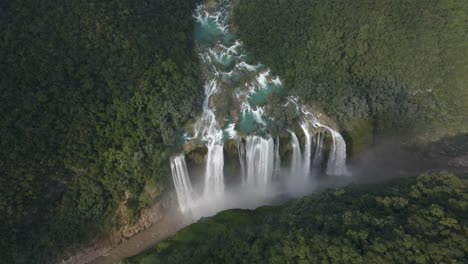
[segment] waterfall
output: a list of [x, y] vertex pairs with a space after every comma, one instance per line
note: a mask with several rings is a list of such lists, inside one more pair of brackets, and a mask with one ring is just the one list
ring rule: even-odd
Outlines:
[[245, 159], [246, 153], [245, 155], [246, 149], [245, 151], [245, 146], [244, 142], [240, 139], [237, 146], [238, 148], [238, 153], [239, 161], [241, 168], [241, 175], [242, 183], [245, 184], [246, 180], [246, 167], [245, 162], [246, 164], [246, 157]]
[[192, 188], [189, 176], [187, 169], [185, 160], [185, 156], [183, 154], [172, 157], [170, 160], [172, 176], [177, 196], [179, 207], [183, 213], [190, 209], [194, 201]]
[[[201, 188], [193, 188], [197, 193], [193, 193], [183, 154], [171, 158], [171, 170], [179, 204], [182, 211], [190, 210], [192, 216], [207, 216], [228, 208], [260, 205], [268, 196], [272, 197], [275, 191], [286, 191], [288, 195], [301, 195], [309, 193], [313, 187], [309, 180], [311, 172], [316, 176], [324, 159], [324, 138], [327, 131], [331, 133], [332, 139], [326, 171], [327, 175], [347, 175], [346, 162], [346, 144], [339, 133], [320, 122], [325, 119], [308, 110], [298, 97], [288, 96], [279, 77], [272, 75], [267, 66], [260, 64], [252, 64], [246, 62], [247, 54], [242, 41], [230, 32], [230, 0], [221, 0], [203, 4], [199, 4], [194, 13], [195, 22], [194, 37], [197, 44], [196, 49], [200, 58], [200, 72], [205, 81], [202, 113], [182, 139], [186, 142], [205, 145], [208, 150], [203, 178], [199, 183]], [[304, 134], [305, 144], [301, 146], [296, 134], [290, 130], [292, 152], [290, 168], [291, 177], [279, 177], [281, 172], [280, 141], [279, 137], [273, 139], [269, 130], [277, 117], [269, 109], [272, 96], [293, 107], [287, 114], [292, 115], [295, 120], [303, 120], [299, 124]], [[226, 191], [224, 175], [224, 146], [226, 140], [236, 140], [242, 184]], [[288, 187], [280, 190], [273, 186]], [[320, 130], [313, 140], [316, 129]]]
[[207, 200], [223, 194], [224, 192], [224, 176], [223, 171], [224, 167], [224, 163], [223, 144], [219, 144], [216, 142], [211, 142], [208, 146], [208, 156], [206, 166], [205, 177], [204, 192], [204, 196]]
[[[218, 88], [217, 82], [214, 80], [210, 80], [206, 82], [204, 87], [205, 91], [205, 96], [203, 104], [203, 112], [201, 118], [197, 120], [197, 121], [194, 127], [195, 134], [192, 138], [196, 138], [200, 136], [206, 141], [215, 140], [222, 140], [222, 131], [218, 127], [216, 120], [215, 112], [210, 108], [210, 98], [217, 92]], [[221, 132], [221, 139], [218, 134]]]
[[274, 151], [274, 145], [272, 137], [265, 139], [259, 136], [248, 136], [246, 140], [246, 149], [247, 171], [247, 176], [244, 187], [245, 188], [253, 190], [259, 190], [265, 195], [269, 189], [272, 179], [274, 167], [274, 159], [273, 155]]
[[206, 81], [205, 88], [205, 97], [203, 105], [203, 111], [202, 116], [194, 126], [195, 134], [194, 138], [201, 136], [207, 147], [208, 151], [205, 173], [205, 178], [203, 196], [205, 199], [209, 199], [213, 196], [218, 196], [224, 194], [224, 176], [223, 172], [224, 166], [223, 139], [223, 131], [218, 126], [214, 111], [210, 107], [210, 98], [218, 91], [218, 83], [214, 80]]
[[[298, 104], [297, 98], [293, 98], [288, 101], [295, 104], [297, 108], [302, 108], [301, 112], [305, 115], [307, 121], [315, 127], [320, 127], [324, 128], [329, 131], [332, 137], [332, 145], [330, 149], [329, 157], [327, 165], [326, 174], [336, 176], [349, 175], [346, 165], [346, 144], [343, 138], [340, 133], [329, 127], [325, 125], [320, 123], [313, 114], [308, 111]], [[314, 158], [314, 166], [316, 169], [321, 160], [320, 154], [321, 152], [323, 141], [323, 135], [320, 137], [320, 134], [318, 140], [317, 144], [316, 151]], [[300, 126], [304, 129], [303, 125]]]
[[326, 172], [327, 175], [349, 175], [346, 166], [346, 145], [344, 140], [342, 136], [337, 132], [329, 127], [325, 126], [332, 135], [332, 144], [329, 155]]
[[305, 137], [305, 142], [303, 158], [303, 176], [307, 179], [310, 174], [311, 152], [311, 135], [310, 133], [308, 124], [306, 122], [302, 122], [304, 123], [301, 123], [301, 127], [304, 133]]
[[312, 168], [313, 174], [316, 175], [319, 173], [320, 167], [323, 157], [323, 134], [322, 132], [318, 132], [317, 134], [317, 138], [315, 144], [314, 159], [313, 157]]
[[301, 160], [302, 160], [301, 156], [301, 152], [299, 140], [294, 132], [290, 131], [291, 137], [291, 143], [293, 154], [292, 152], [291, 167], [291, 175], [295, 178], [299, 177], [302, 169]]
[[275, 153], [274, 158], [274, 176], [277, 177], [279, 176], [281, 168], [281, 159], [279, 149], [280, 146], [279, 137], [276, 137], [276, 139], [274, 149]]

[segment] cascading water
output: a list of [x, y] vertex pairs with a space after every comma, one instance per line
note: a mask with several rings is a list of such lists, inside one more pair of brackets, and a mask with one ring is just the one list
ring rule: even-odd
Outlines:
[[322, 132], [318, 132], [317, 135], [315, 146], [314, 156], [312, 164], [312, 168], [313, 174], [314, 176], [318, 174], [323, 157], [323, 134]]
[[306, 122], [302, 122], [304, 123], [301, 123], [301, 127], [304, 133], [305, 139], [304, 149], [303, 160], [303, 176], [307, 178], [310, 174], [311, 154], [311, 135], [310, 133], [308, 124]]
[[276, 139], [274, 147], [275, 152], [274, 159], [274, 175], [275, 177], [279, 176], [281, 169], [281, 159], [279, 149], [280, 144], [279, 137], [276, 137]]
[[238, 156], [240, 165], [241, 173], [242, 184], [246, 184], [246, 159], [246, 153], [244, 141], [240, 140], [238, 142], [237, 148], [238, 146]]
[[184, 212], [192, 207], [193, 203], [194, 203], [192, 186], [189, 177], [188, 171], [186, 166], [185, 157], [184, 155], [178, 155], [171, 158], [170, 163], [171, 161], [171, 168], [173, 180], [175, 187], [178, 200], [179, 206], [182, 212]]
[[247, 177], [244, 183], [244, 188], [250, 190], [259, 190], [261, 193], [266, 195], [271, 183], [274, 170], [274, 159], [273, 155], [274, 147], [273, 139], [271, 138], [265, 139], [261, 137], [257, 136], [248, 136], [246, 140], [246, 148], [247, 170]]
[[213, 198], [216, 196], [221, 196], [224, 191], [224, 175], [223, 177], [224, 162], [223, 145], [213, 141], [208, 144], [208, 155], [205, 176], [204, 197], [208, 199]]
[[333, 144], [332, 144], [327, 165], [327, 169], [326, 171], [327, 175], [347, 175], [349, 174], [346, 167], [346, 146], [345, 142], [343, 138], [339, 133], [334, 130], [330, 128], [325, 126], [332, 135]]
[[205, 85], [205, 99], [203, 105], [203, 111], [202, 116], [195, 125], [195, 138], [200, 137], [206, 144], [208, 151], [205, 173], [204, 197], [208, 199], [213, 196], [219, 196], [223, 194], [224, 190], [224, 179], [223, 172], [224, 164], [223, 141], [223, 132], [218, 126], [215, 113], [211, 107], [210, 109], [210, 98], [217, 92], [218, 86], [216, 80], [209, 80]]
[[290, 130], [291, 140], [292, 153], [291, 166], [291, 176], [295, 177], [299, 177], [302, 172], [302, 166], [301, 161], [302, 161], [300, 145], [299, 141], [295, 133], [291, 131]]
[[[204, 144], [207, 150], [204, 176], [201, 188], [196, 194], [192, 189], [183, 155], [174, 156], [171, 160], [171, 168], [180, 208], [183, 212], [190, 211], [198, 217], [208, 215], [227, 208], [257, 206], [267, 197], [273, 197], [277, 189], [287, 186], [303, 186], [307, 184], [312, 170], [314, 176], [318, 173], [324, 152], [324, 133], [330, 132], [332, 139], [326, 173], [330, 175], [347, 175], [346, 164], [346, 145], [341, 135], [330, 127], [325, 125], [295, 97], [285, 95], [285, 91], [279, 78], [271, 75], [269, 69], [261, 64], [251, 64], [241, 41], [229, 32], [230, 23], [229, 12], [231, 6], [228, 0], [219, 0], [208, 5], [199, 5], [195, 11], [195, 37], [205, 83], [205, 96], [202, 115], [195, 123], [191, 132], [185, 134], [184, 140]], [[295, 116], [296, 120], [301, 120], [299, 124], [304, 136], [305, 144], [302, 148], [293, 127], [272, 135], [269, 130], [271, 122], [275, 119], [268, 114], [269, 100], [273, 94], [280, 97], [286, 105], [293, 104], [296, 111]], [[231, 197], [233, 187], [225, 186], [224, 171], [224, 153], [227, 140], [233, 140], [237, 145], [239, 182], [242, 182]], [[288, 136], [289, 131], [292, 149], [290, 175], [281, 175], [281, 156], [280, 142]], [[312, 152], [312, 140], [317, 137], [314, 148]], [[211, 206], [210, 210], [202, 210], [206, 206]]]

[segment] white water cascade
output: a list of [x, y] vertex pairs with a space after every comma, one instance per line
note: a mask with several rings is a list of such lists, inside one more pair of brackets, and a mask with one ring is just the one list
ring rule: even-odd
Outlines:
[[[324, 147], [325, 134], [329, 132], [332, 138], [325, 174], [334, 176], [348, 175], [346, 167], [346, 145], [341, 135], [320, 118], [320, 114], [316, 115], [308, 110], [297, 97], [288, 96], [279, 77], [271, 75], [270, 70], [262, 64], [251, 65], [242, 42], [229, 32], [230, 28], [229, 12], [231, 5], [229, 0], [216, 0], [208, 5], [200, 4], [194, 12], [196, 49], [199, 54], [202, 75], [205, 79], [204, 92], [203, 112], [182, 139], [185, 143], [203, 144], [207, 149], [204, 174], [192, 177], [201, 180], [192, 188], [183, 153], [171, 158], [171, 171], [181, 212], [189, 212], [194, 217], [207, 216], [228, 208], [252, 208], [265, 203], [267, 198], [273, 198], [277, 195], [296, 196], [309, 193], [314, 187], [314, 181], [308, 181], [322, 171], [320, 167], [328, 145]], [[272, 93], [276, 94], [285, 105], [294, 104], [288, 111], [297, 120], [301, 120], [300, 127], [304, 135], [304, 146], [301, 146], [295, 131], [285, 130], [272, 134], [270, 129], [276, 118], [270, 115], [269, 106]], [[290, 168], [281, 167], [280, 144], [286, 137], [289, 131], [292, 150]], [[238, 164], [228, 164], [234, 166], [226, 166], [226, 175], [239, 174], [226, 179], [224, 174], [225, 166], [224, 152], [231, 154], [234, 148], [237, 143]], [[292, 125], [289, 129], [293, 130], [298, 126]], [[230, 155], [225, 159], [233, 162]]]
[[301, 123], [301, 127], [304, 133], [305, 138], [305, 142], [303, 158], [303, 177], [308, 178], [310, 174], [311, 154], [311, 136], [308, 124], [306, 122], [302, 122], [304, 123]]
[[239, 140], [237, 145], [239, 162], [240, 164], [241, 174], [242, 184], [245, 185], [246, 183], [246, 155], [246, 151], [244, 142], [241, 140]]
[[349, 175], [346, 166], [346, 144], [342, 136], [337, 132], [329, 127], [325, 126], [331, 134], [333, 142], [331, 148], [327, 165], [326, 171], [327, 175]]
[[[346, 144], [343, 138], [340, 133], [326, 125], [325, 125], [318, 121], [316, 117], [303, 106], [298, 104], [298, 98], [291, 98], [288, 102], [294, 103], [298, 109], [300, 109], [309, 123], [313, 126], [319, 128], [325, 128], [331, 134], [332, 138], [332, 144], [327, 165], [326, 174], [334, 176], [344, 176], [349, 175], [346, 165]], [[319, 147], [318, 151], [321, 152], [323, 143], [323, 134], [321, 139], [320, 137], [318, 141], [317, 147]], [[319, 157], [316, 149], [314, 160]]]
[[274, 177], [276, 177], [276, 179], [279, 175], [281, 170], [281, 163], [280, 150], [279, 148], [280, 144], [279, 137], [276, 137], [275, 145], [274, 147], [275, 151], [274, 160]]
[[201, 137], [207, 146], [208, 152], [205, 173], [205, 181], [203, 195], [207, 200], [215, 196], [221, 196], [224, 191], [224, 177], [223, 173], [224, 165], [223, 140], [223, 131], [218, 126], [215, 114], [209, 103], [211, 96], [217, 93], [218, 87], [216, 80], [210, 80], [205, 85], [205, 99], [203, 105], [203, 111], [202, 116], [195, 125], [195, 134], [194, 138]]
[[224, 177], [223, 172], [224, 166], [224, 162], [223, 145], [215, 141], [213, 141], [208, 143], [208, 155], [207, 159], [205, 176], [204, 193], [204, 197], [208, 199], [213, 198], [217, 196], [222, 196], [224, 191]]
[[314, 155], [313, 159], [312, 166], [313, 175], [315, 176], [318, 174], [323, 157], [323, 134], [322, 132], [318, 132], [317, 135], [317, 137], [315, 141], [315, 148]]
[[248, 136], [246, 140], [246, 149], [247, 171], [247, 176], [244, 188], [252, 190], [259, 190], [264, 195], [266, 195], [272, 181], [274, 169], [274, 145], [272, 137], [265, 139], [259, 136]]
[[299, 141], [295, 133], [291, 131], [290, 130], [291, 140], [292, 153], [291, 164], [291, 176], [294, 177], [299, 177], [301, 173], [302, 169], [302, 166], [301, 161], [302, 161], [300, 145]]
[[175, 187], [179, 205], [179, 207], [183, 213], [184, 212], [191, 208], [194, 202], [192, 186], [190, 180], [186, 164], [184, 155], [178, 155], [171, 158], [170, 163], [171, 161], [171, 168], [173, 180]]

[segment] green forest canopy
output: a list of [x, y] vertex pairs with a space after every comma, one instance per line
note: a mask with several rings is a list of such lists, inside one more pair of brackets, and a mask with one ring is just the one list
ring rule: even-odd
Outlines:
[[371, 134], [417, 134], [430, 139], [436, 139], [445, 134], [468, 133], [468, 127], [468, 12], [468, 1], [448, 0], [415, 1], [411, 0], [358, 1], [338, 0], [303, 0], [281, 1], [250, 0], [240, 2], [235, 6], [234, 15], [237, 32], [255, 57], [273, 69], [276, 74], [283, 78], [289, 91], [309, 103], [320, 107], [340, 124], [356, 142], [369, 141]]
[[175, 236], [143, 254], [125, 260], [124, 264], [163, 263], [296, 263], [465, 263], [468, 259], [468, 180], [444, 172], [403, 179], [382, 185], [355, 186], [325, 191], [275, 207], [262, 207], [254, 211], [244, 210], [231, 210], [220, 213], [213, 217], [204, 219], [182, 230]]
[[154, 202], [163, 190], [162, 181], [166, 178], [168, 150], [177, 138], [177, 130], [199, 109], [203, 95], [197, 79], [197, 60], [193, 53], [192, 18], [193, 2], [184, 0], [132, 1], [11, 0], [0, 3], [0, 91], [0, 220], [1, 246], [0, 263], [32, 263], [47, 263], [66, 246], [79, 241], [88, 234], [109, 229], [116, 206], [127, 192], [130, 198], [127, 204], [133, 212]]
[[[197, 79], [198, 72], [192, 38], [194, 2], [185, 0], [133, 1], [10, 0], [0, 2], [0, 112], [0, 248], [0, 263], [48, 263], [66, 247], [112, 227], [116, 207], [127, 193], [129, 212], [136, 216], [139, 209], [154, 203], [164, 190], [167, 171], [166, 162], [181, 126], [198, 112], [203, 94]], [[284, 78], [290, 91], [321, 107], [351, 133], [353, 140], [358, 141], [359, 135], [374, 130], [379, 133], [388, 129], [424, 128], [421, 124], [432, 126], [431, 135], [437, 135], [441, 130], [456, 131], [465, 129], [467, 66], [467, 1], [446, 0], [414, 1], [271, 1], [247, 0], [238, 3], [235, 14], [236, 24], [241, 38], [256, 57]]]

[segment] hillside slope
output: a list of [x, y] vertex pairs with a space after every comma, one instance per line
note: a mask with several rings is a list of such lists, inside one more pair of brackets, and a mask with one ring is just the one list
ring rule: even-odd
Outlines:
[[127, 197], [127, 213], [133, 218], [137, 218], [139, 209], [153, 204], [164, 190], [164, 182], [167, 178], [169, 149], [177, 137], [178, 129], [200, 109], [203, 93], [198, 81], [198, 63], [193, 51], [192, 30], [193, 26], [192, 13], [195, 4], [186, 0], [138, 1], [104, 1], [13, 0], [0, 2], [0, 91], [0, 234], [0, 263], [47, 263], [66, 246], [111, 229], [121, 224], [115, 213], [118, 203]]

